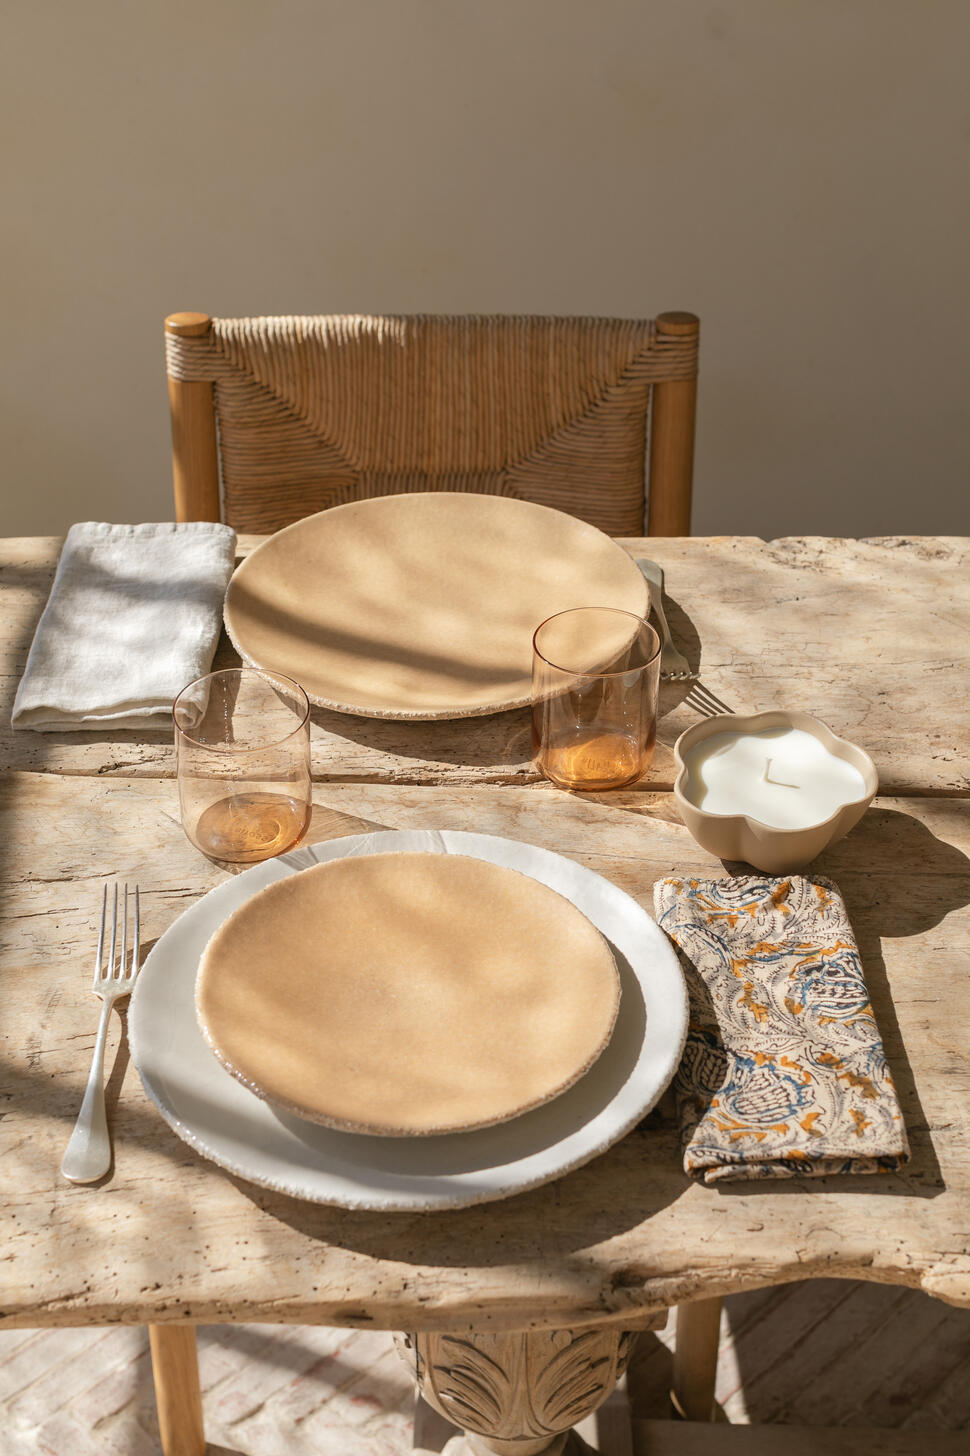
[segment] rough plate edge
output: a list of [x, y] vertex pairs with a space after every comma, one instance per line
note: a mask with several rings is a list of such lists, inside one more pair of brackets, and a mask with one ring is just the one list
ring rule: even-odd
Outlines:
[[[205, 1040], [216, 1059], [233, 1078], [272, 1109], [278, 1108], [297, 1118], [340, 1132], [385, 1138], [431, 1138], [441, 1136], [453, 1136], [499, 1126], [540, 1107], [566, 1092], [586, 1075], [610, 1043], [620, 1011], [621, 995], [620, 974], [612, 948], [602, 931], [593, 926], [608, 953], [613, 975], [614, 1001], [609, 1024], [599, 1041], [567, 1076], [548, 1091], [526, 1103], [478, 1122], [427, 1127], [379, 1126], [372, 1123], [357, 1123], [326, 1116], [280, 1097], [273, 1097], [258, 1083], [242, 1072], [218, 1046], [202, 1013], [199, 1001], [199, 972], [196, 976], [194, 1003], [197, 1023]], [[585, 919], [589, 919], [562, 892], [543, 885]], [[342, 857], [336, 856], [298, 872], [302, 873], [324, 865], [338, 863]], [[521, 870], [510, 871], [537, 884], [542, 884]], [[255, 893], [262, 894], [280, 881], [273, 881]], [[447, 854], [447, 858], [466, 858], [477, 859], [481, 857]], [[392, 851], [384, 853], [419, 853], [423, 851]], [[342, 858], [366, 858], [355, 855]]]

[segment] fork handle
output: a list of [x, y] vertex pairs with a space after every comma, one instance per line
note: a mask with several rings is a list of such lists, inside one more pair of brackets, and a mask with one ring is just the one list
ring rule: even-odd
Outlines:
[[103, 1003], [89, 1076], [80, 1112], [61, 1165], [61, 1174], [73, 1182], [86, 1183], [96, 1181], [109, 1170], [111, 1163], [111, 1148], [108, 1133], [103, 1085], [104, 1061], [107, 1028], [114, 997], [106, 996]]

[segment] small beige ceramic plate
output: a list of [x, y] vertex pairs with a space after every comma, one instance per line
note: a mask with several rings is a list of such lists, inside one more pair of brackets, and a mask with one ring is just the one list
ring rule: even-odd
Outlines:
[[442, 719], [485, 714], [525, 704], [531, 696], [532, 633], [544, 619], [568, 608], [590, 605], [613, 606], [644, 616], [648, 606], [647, 586], [634, 561], [621, 546], [593, 526], [558, 511], [509, 497], [447, 492], [424, 492], [355, 501], [298, 521], [264, 542], [235, 572], [226, 597], [224, 621], [233, 644], [248, 664], [295, 678], [316, 704], [359, 715], [397, 719]]
[[505, 1121], [554, 1097], [580, 1079], [609, 1041], [619, 1006], [619, 978], [612, 952], [601, 934], [569, 900], [523, 873], [463, 855], [400, 853], [345, 858], [317, 866], [266, 887], [231, 915], [209, 941], [199, 967], [195, 1003], [202, 1031], [225, 1068], [265, 1100], [308, 1120], [348, 1131], [395, 1136], [465, 1131]]

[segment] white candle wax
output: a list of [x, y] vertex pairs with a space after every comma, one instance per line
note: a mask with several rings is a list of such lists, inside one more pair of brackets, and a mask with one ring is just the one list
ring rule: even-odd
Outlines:
[[689, 771], [685, 797], [703, 811], [728, 815], [745, 815], [775, 829], [802, 829], [822, 823], [845, 804], [859, 800], [867, 794], [863, 775], [855, 766], [829, 752], [815, 735], [800, 729], [778, 727], [756, 733], [722, 732], [703, 739], [684, 758]]

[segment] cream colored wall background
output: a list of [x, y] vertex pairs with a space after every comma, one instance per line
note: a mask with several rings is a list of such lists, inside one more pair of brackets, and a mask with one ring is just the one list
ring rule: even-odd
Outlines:
[[179, 308], [229, 314], [368, 311], [534, 312], [648, 315], [666, 308], [692, 308], [703, 320], [694, 532], [866, 534], [969, 531], [970, 434], [965, 401], [970, 373], [970, 8], [965, 0], [273, 0], [7, 0], [0, 51], [0, 142], [4, 155], [2, 255], [3, 534], [60, 532], [74, 519], [152, 520], [171, 516], [169, 441], [161, 334], [162, 316]]

